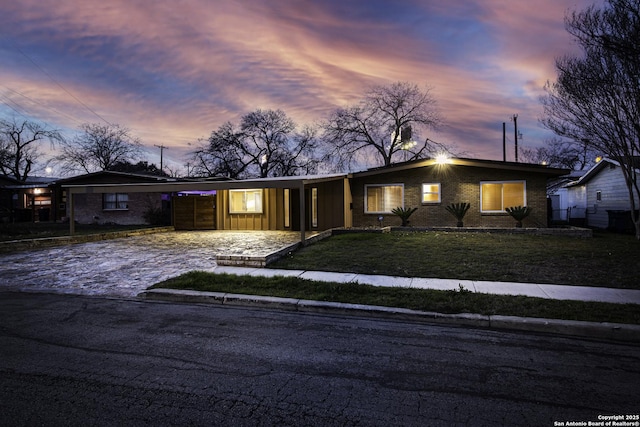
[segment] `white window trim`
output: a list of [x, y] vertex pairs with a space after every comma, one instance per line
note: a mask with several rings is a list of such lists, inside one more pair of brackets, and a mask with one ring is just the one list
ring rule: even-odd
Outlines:
[[[263, 189], [257, 188], [251, 189], [229, 189], [229, 214], [262, 214], [264, 210], [264, 193]], [[260, 201], [260, 209], [253, 211], [234, 211], [232, 207], [233, 205], [231, 201], [232, 193], [254, 193], [257, 192], [261, 192]]]
[[502, 210], [483, 210], [483, 184], [499, 184], [518, 183], [522, 183], [523, 185], [524, 196], [523, 199], [524, 206], [527, 206], [527, 189], [526, 180], [505, 180], [501, 181], [480, 181], [480, 205], [481, 213], [506, 213], [504, 202], [504, 196], [502, 193], [501, 202], [502, 206]]
[[404, 208], [404, 183], [386, 183], [382, 184], [365, 184], [364, 201], [364, 214], [391, 214], [391, 211], [367, 211], [368, 187], [383, 187], [400, 186], [402, 190], [402, 202], [401, 207]]
[[[421, 204], [425, 205], [428, 204], [436, 204], [441, 203], [442, 192], [441, 183], [422, 183], [421, 190]], [[438, 201], [424, 201], [425, 187], [426, 186], [431, 186], [435, 185], [439, 188], [437, 193], [438, 197]], [[432, 192], [427, 192], [430, 194], [435, 194]]]

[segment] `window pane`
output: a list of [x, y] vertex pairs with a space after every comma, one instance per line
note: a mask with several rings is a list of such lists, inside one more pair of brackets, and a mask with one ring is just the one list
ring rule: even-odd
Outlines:
[[230, 190], [229, 195], [229, 209], [230, 213], [262, 213], [262, 190], [258, 189], [259, 190]]
[[114, 193], [104, 193], [103, 196], [103, 209], [107, 210], [110, 209], [115, 209], [116, 207], [116, 194]]
[[481, 210], [485, 212], [493, 211], [504, 212], [507, 207], [526, 206], [525, 187], [525, 182], [496, 182], [494, 183], [481, 183], [482, 199]]
[[366, 196], [367, 197], [366, 202], [366, 212], [377, 212], [381, 210], [382, 191], [383, 191], [382, 187], [367, 187]]
[[230, 191], [230, 212], [243, 212], [246, 208], [244, 201], [245, 196], [243, 192]]
[[422, 195], [422, 203], [434, 203], [440, 202], [440, 183], [434, 184], [423, 184], [422, 187], [423, 188]]
[[502, 184], [482, 184], [482, 211], [499, 211], [503, 210], [502, 205]]
[[117, 209], [127, 209], [128, 207], [128, 194], [124, 193], [119, 193], [115, 195], [116, 197]]
[[510, 207], [523, 206], [525, 205], [524, 196], [524, 183], [503, 183], [503, 208]]
[[290, 227], [290, 190], [288, 189], [284, 189], [284, 225], [286, 228]]
[[312, 227], [317, 227], [318, 225], [318, 189], [316, 188], [312, 188]]
[[400, 185], [391, 185], [387, 186], [366, 186], [366, 211], [369, 212], [376, 213], [381, 212], [390, 213], [392, 209], [399, 207], [403, 207], [403, 187]]
[[384, 187], [385, 191], [384, 193], [385, 207], [384, 212], [391, 212], [391, 210], [397, 207], [403, 207], [402, 194], [402, 186], [390, 186], [388, 187]]

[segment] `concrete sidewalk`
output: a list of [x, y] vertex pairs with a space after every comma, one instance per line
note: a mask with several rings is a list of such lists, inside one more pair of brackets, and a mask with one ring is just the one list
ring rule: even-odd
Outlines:
[[274, 276], [293, 276], [313, 280], [344, 283], [353, 282], [377, 286], [419, 288], [441, 290], [460, 290], [461, 285], [464, 289], [475, 292], [502, 295], [520, 295], [550, 299], [588, 301], [615, 303], [623, 304], [627, 303], [640, 304], [640, 290], [621, 289], [583, 286], [568, 286], [564, 285], [477, 281], [452, 279], [414, 278], [348, 273], [276, 269], [245, 267], [219, 266], [212, 271], [216, 273], [224, 273], [240, 275], [248, 275], [269, 277]]
[[[253, 295], [168, 289], [149, 289], [137, 295], [141, 298], [158, 301], [252, 307], [265, 307], [290, 311], [362, 316], [462, 326], [470, 326], [490, 329], [547, 333], [590, 338], [640, 343], [640, 325], [566, 320], [466, 313], [448, 314], [391, 307]], [[612, 302], [617, 303], [640, 303], [640, 291], [602, 288], [457, 280], [394, 277], [345, 273], [241, 267], [217, 266], [214, 273], [261, 276], [292, 276], [316, 280], [348, 283], [353, 282], [378, 286], [397, 286], [444, 290], [459, 290], [461, 285], [468, 290], [476, 292], [507, 295], [525, 295], [553, 299]]]

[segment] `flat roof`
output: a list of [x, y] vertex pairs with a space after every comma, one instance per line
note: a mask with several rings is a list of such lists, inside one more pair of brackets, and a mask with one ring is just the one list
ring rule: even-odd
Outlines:
[[169, 182], [130, 183], [108, 184], [94, 184], [62, 185], [62, 187], [75, 194], [80, 193], [89, 193], [96, 192], [108, 193], [121, 191], [122, 192], [165, 192], [198, 191], [233, 189], [268, 188], [291, 188], [300, 187], [305, 185], [329, 181], [341, 180], [347, 178], [350, 174], [329, 174], [325, 175], [316, 175], [260, 178], [242, 180], [220, 181], [191, 181]]

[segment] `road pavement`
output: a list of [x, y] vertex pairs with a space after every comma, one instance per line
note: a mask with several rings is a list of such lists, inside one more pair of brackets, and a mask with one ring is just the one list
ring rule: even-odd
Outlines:
[[569, 422], [597, 422], [601, 416], [637, 415], [640, 386], [640, 349], [637, 345], [524, 333], [515, 333], [338, 315], [305, 314], [255, 308], [169, 303], [75, 295], [1, 292], [0, 305], [0, 425], [96, 425], [379, 426], [534, 426], [551, 426]]

